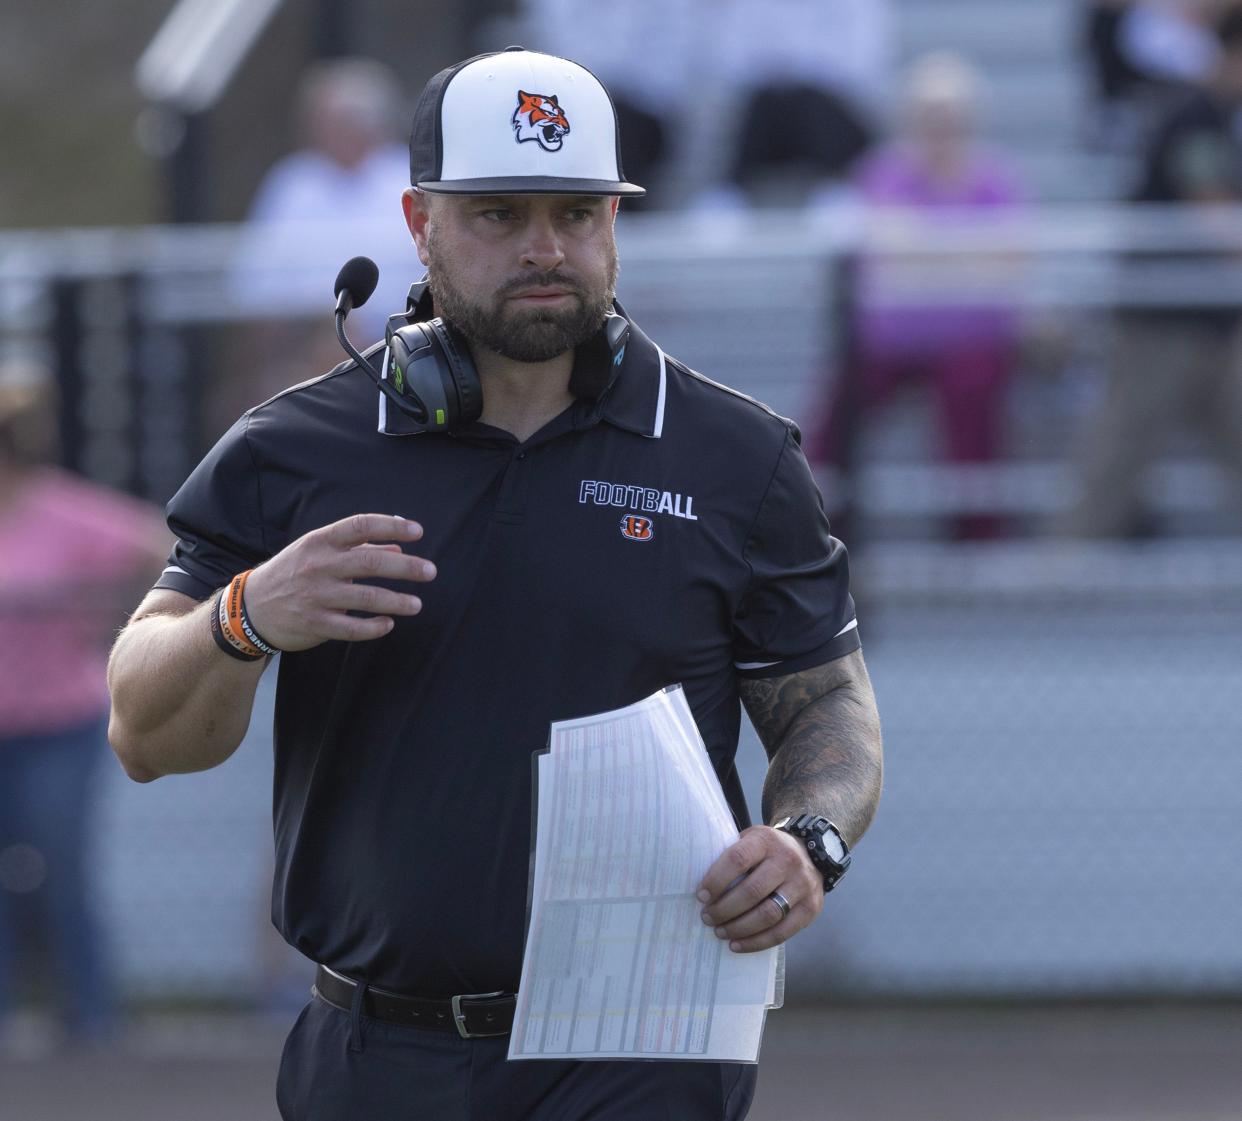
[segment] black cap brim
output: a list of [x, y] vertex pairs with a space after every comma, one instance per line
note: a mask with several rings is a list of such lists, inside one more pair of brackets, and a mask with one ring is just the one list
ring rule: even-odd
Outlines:
[[496, 177], [443, 181], [425, 180], [414, 184], [418, 189], [433, 194], [465, 194], [488, 195], [531, 194], [587, 195], [640, 197], [646, 194], [645, 188], [628, 182], [548, 177]]

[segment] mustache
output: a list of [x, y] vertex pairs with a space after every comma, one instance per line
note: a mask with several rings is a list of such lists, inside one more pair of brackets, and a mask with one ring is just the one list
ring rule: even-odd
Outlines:
[[580, 296], [585, 295], [580, 280], [554, 269], [547, 272], [533, 272], [514, 277], [507, 281], [497, 290], [496, 298], [502, 300], [519, 292], [538, 287], [552, 287], [563, 288]]

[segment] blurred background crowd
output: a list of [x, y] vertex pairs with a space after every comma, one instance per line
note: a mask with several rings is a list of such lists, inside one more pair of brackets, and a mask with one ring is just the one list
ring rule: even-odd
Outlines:
[[[852, 876], [817, 926], [790, 948], [790, 993], [842, 1001], [1137, 999], [1235, 1001], [1242, 996], [1242, 714], [1242, 4], [1228, 0], [715, 0], [460, 0], [134, 0], [100, 7], [48, 0], [8, 15], [0, 49], [0, 703], [0, 1054], [115, 1040], [128, 1014], [170, 1002], [286, 1011], [300, 1002], [309, 977], [266, 928], [270, 721], [260, 705], [247, 745], [219, 772], [133, 788], [108, 761], [103, 661], [109, 639], [160, 567], [169, 542], [158, 509], [238, 412], [340, 360], [331, 320], [332, 280], [344, 259], [363, 252], [381, 264], [380, 290], [350, 321], [355, 342], [373, 341], [421, 271], [398, 207], [408, 174], [405, 134], [414, 96], [434, 71], [465, 56], [515, 43], [575, 58], [600, 75], [618, 103], [626, 176], [650, 191], [620, 214], [621, 301], [670, 354], [796, 418], [836, 531], [851, 548], [866, 649], [885, 722], [890, 774], [886, 799]], [[761, 780], [762, 754], [748, 731], [740, 759], [753, 792]]]

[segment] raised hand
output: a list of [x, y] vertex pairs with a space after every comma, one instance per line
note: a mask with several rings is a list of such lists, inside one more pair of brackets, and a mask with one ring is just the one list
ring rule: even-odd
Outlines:
[[[413, 594], [356, 582], [377, 579], [423, 583], [436, 578], [436, 568], [430, 561], [403, 553], [400, 543], [418, 541], [424, 533], [420, 524], [394, 515], [357, 514], [306, 534], [250, 573], [245, 591], [246, 611], [252, 625], [266, 641], [281, 651], [306, 650], [329, 640], [364, 641], [383, 637], [394, 627], [394, 616], [413, 616], [422, 609], [421, 599]], [[350, 610], [371, 613], [369, 618], [352, 617]]]

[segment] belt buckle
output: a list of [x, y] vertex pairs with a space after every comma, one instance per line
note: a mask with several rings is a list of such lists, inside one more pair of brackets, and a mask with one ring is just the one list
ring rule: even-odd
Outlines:
[[483, 999], [504, 996], [504, 990], [486, 993], [466, 994], [455, 995], [451, 997], [451, 1005], [455, 1026], [461, 1038], [466, 1039], [499, 1036], [507, 1033], [503, 1031], [493, 1032], [468, 1032], [465, 1026], [465, 1014], [462, 1009], [461, 1002], [465, 999]]

